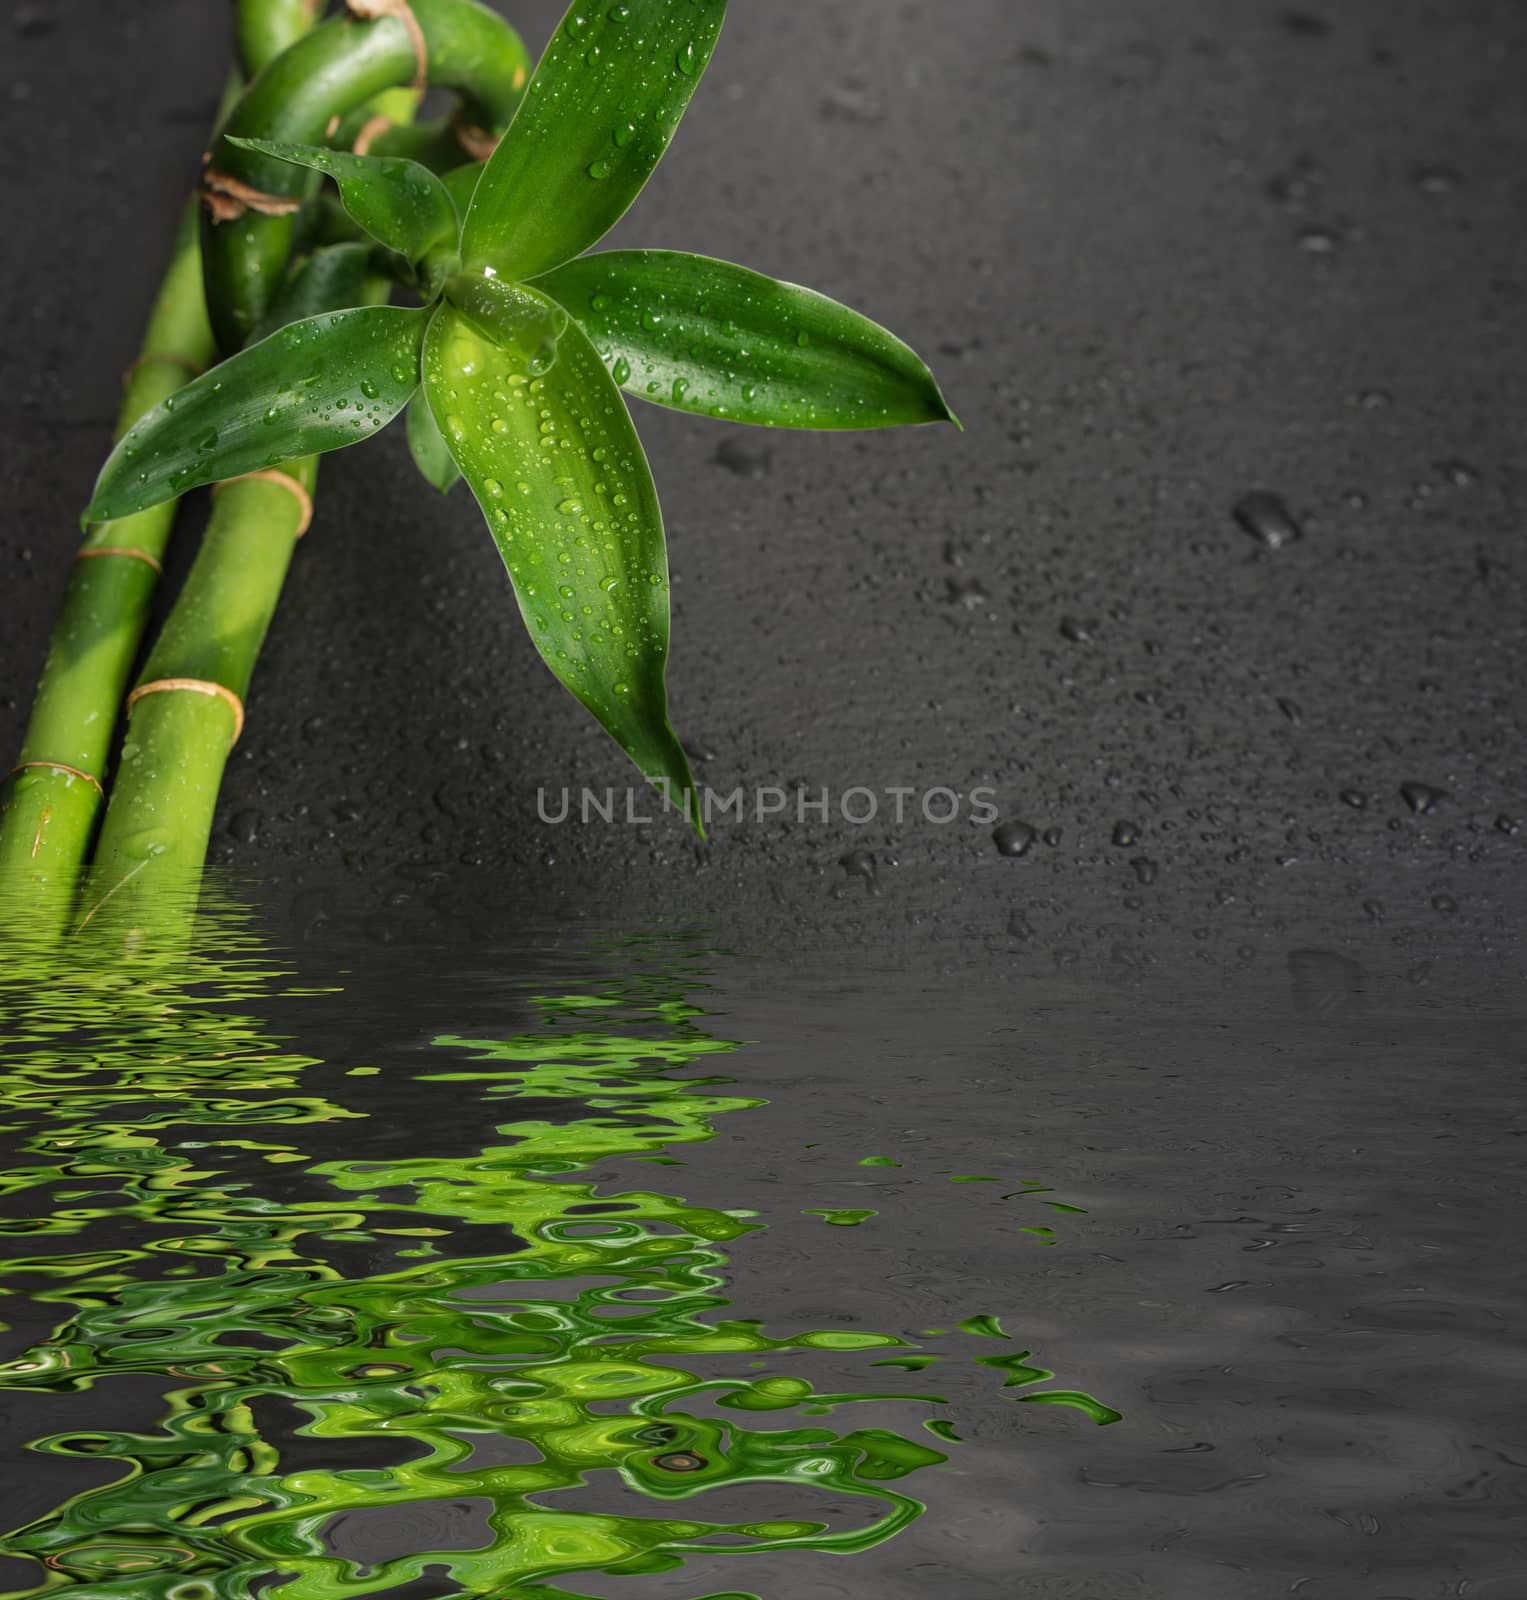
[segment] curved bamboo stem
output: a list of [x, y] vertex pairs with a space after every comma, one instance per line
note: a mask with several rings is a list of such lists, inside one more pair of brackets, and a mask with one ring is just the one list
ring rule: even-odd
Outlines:
[[[207, 299], [219, 348], [227, 355], [240, 348], [264, 318], [287, 270], [300, 204], [316, 185], [312, 174], [274, 158], [233, 146], [220, 136], [210, 150], [202, 187], [207, 212], [203, 232]], [[334, 20], [318, 27], [269, 65], [230, 112], [223, 134], [309, 144], [325, 143], [330, 127], [387, 90], [414, 84], [420, 65], [413, 31], [394, 15], [372, 21]], [[463, 126], [501, 135], [510, 122], [530, 72], [529, 56], [515, 31], [495, 13], [471, 0], [410, 0], [426, 49], [429, 84], [458, 92]]]

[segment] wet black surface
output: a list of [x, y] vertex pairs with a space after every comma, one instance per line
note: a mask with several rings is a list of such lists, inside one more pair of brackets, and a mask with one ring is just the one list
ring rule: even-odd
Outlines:
[[[1334, 943], [1389, 971], [1475, 971], [1509, 949], [1523, 884], [1521, 457], [1525, 11], [1510, 0], [1405, 7], [1353, 2], [1306, 13], [1252, 0], [906, 4], [778, 2], [736, 10], [685, 132], [620, 237], [725, 255], [817, 286], [884, 319], [932, 359], [968, 429], [825, 438], [750, 431], [638, 408], [671, 526], [676, 612], [672, 699], [706, 785], [821, 789], [992, 786], [1001, 813], [1059, 838], [1004, 860], [983, 826], [890, 820], [721, 822], [703, 853], [676, 826], [545, 826], [536, 792], [626, 784], [621, 761], [536, 662], [475, 509], [462, 494], [443, 503], [413, 478], [400, 437], [326, 464], [318, 533], [304, 545], [259, 672], [252, 726], [227, 783], [218, 853], [253, 870], [343, 864], [382, 879], [401, 863], [498, 868], [518, 904], [719, 920], [765, 942], [871, 940], [907, 953], [952, 939], [1022, 965], [1141, 966], [1162, 955], [1219, 966]], [[140, 9], [64, 0], [9, 16], [3, 151], [14, 259], [1, 468], [9, 493], [1, 741], [14, 746], [91, 477], [221, 70], [223, 20], [184, 0]], [[1301, 539], [1257, 539], [1234, 514], [1252, 493], [1278, 496]], [[560, 8], [538, 0], [513, 14], [538, 46]], [[1406, 804], [1407, 782], [1442, 791], [1433, 809]]]

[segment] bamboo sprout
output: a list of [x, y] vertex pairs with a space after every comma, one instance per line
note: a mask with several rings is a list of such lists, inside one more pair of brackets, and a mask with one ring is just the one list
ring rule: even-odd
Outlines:
[[[131, 697], [127, 735], [77, 927], [137, 944], [147, 920], [185, 917], [184, 895], [175, 893], [203, 866], [227, 758], [242, 728], [244, 698], [310, 504], [264, 475], [222, 484], [201, 550]], [[372, 101], [383, 94], [396, 122], [408, 114], [412, 103], [388, 92], [414, 63], [411, 43], [402, 57], [385, 21], [364, 29], [329, 26], [286, 54], [230, 114], [225, 131], [264, 135], [262, 119], [282, 131], [291, 120], [294, 99], [310, 120], [338, 115], [354, 106], [356, 84], [364, 84]], [[477, 103], [491, 107], [499, 131], [507, 124], [527, 74], [519, 40], [497, 18], [459, 0], [436, 0], [421, 11], [432, 28], [431, 59], [452, 82], [471, 81]], [[211, 222], [205, 270], [209, 304], [226, 329], [241, 331], [269, 304], [267, 278], [277, 245], [283, 272], [291, 219], [250, 214], [229, 222]], [[228, 240], [236, 236], [260, 241], [259, 272], [228, 274]], [[309, 459], [278, 468], [311, 495], [317, 463]], [[297, 71], [305, 64], [323, 80], [315, 88]], [[472, 55], [469, 45], [487, 37], [495, 47]], [[347, 61], [339, 47], [348, 41], [360, 65]], [[237, 146], [224, 146], [240, 163], [249, 159]], [[374, 294], [385, 301], [388, 285], [377, 279]], [[272, 232], [258, 226], [274, 221], [287, 225]]]

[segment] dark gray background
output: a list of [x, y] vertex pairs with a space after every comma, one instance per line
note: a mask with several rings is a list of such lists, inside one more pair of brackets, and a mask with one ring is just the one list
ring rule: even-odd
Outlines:
[[[716, 59], [671, 154], [618, 238], [719, 254], [820, 288], [887, 322], [930, 358], [968, 429], [819, 437], [734, 429], [641, 407], [638, 419], [668, 511], [674, 579], [673, 707], [708, 784], [995, 786], [1005, 814], [1063, 834], [1007, 860], [972, 826], [723, 825], [702, 852], [673, 820], [648, 828], [540, 826], [536, 788], [627, 783], [619, 756], [535, 660], [489, 538], [464, 490], [443, 502], [412, 475], [400, 435], [325, 464], [316, 529], [302, 546], [255, 682], [249, 732], [229, 773], [216, 854], [263, 875], [354, 870], [379, 899], [428, 870], [487, 869], [510, 921], [525, 910], [694, 922], [784, 950], [853, 942], [945, 960], [1130, 973], [1164, 962], [1240, 967], [1314, 943], [1418, 984], [1514, 974], [1513, 913], [1523, 902], [1522, 620], [1523, 208], [1527, 201], [1527, 10], [1516, 0], [1348, 0], [1291, 10], [1270, 0], [737, 0]], [[225, 9], [197, 0], [52, 0], [6, 9], [0, 113], [8, 263], [0, 479], [4, 484], [0, 745], [15, 749], [91, 482], [227, 59]], [[1282, 493], [1307, 529], [1297, 545], [1265, 551], [1233, 522], [1231, 505], [1256, 487]], [[505, 9], [539, 48], [561, 7], [537, 0]], [[1412, 779], [1448, 791], [1433, 815], [1415, 815], [1399, 792]]]

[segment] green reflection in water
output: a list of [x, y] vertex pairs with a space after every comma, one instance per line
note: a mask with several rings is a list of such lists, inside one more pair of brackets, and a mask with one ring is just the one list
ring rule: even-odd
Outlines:
[[[739, 1047], [706, 1032], [673, 961], [627, 952], [624, 975], [598, 993], [541, 998], [539, 1030], [510, 1040], [435, 1039], [450, 1066], [416, 1075], [422, 1147], [412, 1156], [341, 1157], [383, 1072], [357, 1068], [348, 1105], [312, 1090], [324, 1062], [287, 1050], [244, 1008], [274, 997], [300, 1007], [302, 995], [236, 914], [218, 919], [216, 953], [149, 957], [104, 970], [12, 950], [0, 986], [7, 1042], [0, 1077], [17, 1164], [0, 1177], [9, 1201], [0, 1281], [58, 1326], [0, 1369], [0, 1388], [80, 1392], [130, 1374], [162, 1381], [166, 1411], [150, 1430], [53, 1432], [30, 1449], [107, 1463], [115, 1476], [0, 1542], [0, 1551], [43, 1563], [31, 1596], [67, 1590], [80, 1600], [316, 1600], [377, 1594], [426, 1578], [431, 1592], [587, 1600], [565, 1580], [670, 1572], [696, 1554], [864, 1550], [899, 1531], [924, 1510], [899, 1482], [948, 1455], [885, 1427], [853, 1425], [853, 1406], [897, 1400], [944, 1442], [958, 1435], [927, 1412], [939, 1397], [894, 1391], [825, 1392], [788, 1370], [800, 1352], [912, 1349], [901, 1337], [821, 1329], [770, 1337], [759, 1320], [724, 1317], [728, 1248], [761, 1226], [751, 1215], [580, 1177], [599, 1164], [711, 1139], [716, 1118], [763, 1103], [723, 1092], [733, 1081], [692, 1070]], [[706, 1492], [747, 1487], [759, 1510], [755, 1521], [704, 1521]], [[488, 1140], [470, 1154], [432, 1154], [430, 1130], [481, 1126]], [[346, 1552], [346, 1530], [368, 1522], [393, 1554], [370, 1565]], [[982, 1359], [1014, 1385], [1052, 1376], [1022, 1355]], [[1086, 1395], [1050, 1390], [1021, 1397], [1079, 1406], [1102, 1423], [1117, 1416]], [[753, 1376], [718, 1375], [711, 1357], [752, 1356]], [[407, 1549], [447, 1526], [463, 1549]], [[911, 1356], [867, 1363], [916, 1371], [933, 1358]], [[801, 1515], [830, 1494], [837, 1516]]]

